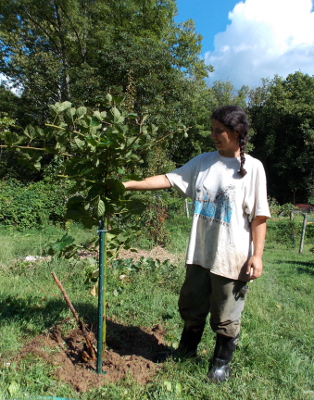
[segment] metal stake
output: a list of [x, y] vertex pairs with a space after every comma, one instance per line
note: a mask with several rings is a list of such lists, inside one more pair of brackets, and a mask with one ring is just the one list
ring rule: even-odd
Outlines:
[[98, 229], [99, 237], [99, 279], [98, 302], [98, 329], [97, 352], [97, 373], [102, 375], [102, 368], [103, 356], [105, 351], [106, 341], [106, 300], [105, 296], [106, 288], [106, 270], [105, 272], [106, 264], [105, 239], [105, 233], [107, 232], [104, 228], [104, 221], [99, 221], [99, 231]]

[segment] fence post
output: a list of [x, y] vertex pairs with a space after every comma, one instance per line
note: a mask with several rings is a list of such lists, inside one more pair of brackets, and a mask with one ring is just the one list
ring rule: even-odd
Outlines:
[[185, 205], [186, 213], [187, 218], [189, 218], [189, 214], [188, 201], [186, 197], [185, 201]]
[[304, 239], [305, 235], [306, 225], [307, 215], [305, 214], [303, 214], [304, 218], [302, 232], [300, 244], [299, 253], [301, 254], [303, 250]]

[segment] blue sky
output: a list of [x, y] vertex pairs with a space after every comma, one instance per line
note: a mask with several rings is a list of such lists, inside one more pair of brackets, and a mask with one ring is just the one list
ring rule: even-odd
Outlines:
[[209, 85], [217, 80], [232, 82], [237, 90], [244, 84], [252, 88], [262, 85], [262, 78], [272, 78], [276, 75], [286, 78], [288, 74], [298, 71], [314, 76], [314, 23], [313, 0], [244, 0], [240, 1], [232, 0], [177, 0], [178, 14], [174, 21], [179, 22], [192, 18], [195, 23], [196, 31], [203, 36], [203, 43], [202, 55], [206, 63], [213, 66], [215, 71], [209, 75]]
[[225, 30], [227, 25], [230, 21], [228, 18], [228, 14], [238, 2], [237, 0], [176, 0], [179, 15], [175, 19], [176, 22], [183, 22], [189, 19], [193, 19], [196, 27], [196, 31], [204, 37], [202, 42], [203, 46], [202, 52], [203, 54], [207, 51], [214, 51], [214, 37], [217, 33]]

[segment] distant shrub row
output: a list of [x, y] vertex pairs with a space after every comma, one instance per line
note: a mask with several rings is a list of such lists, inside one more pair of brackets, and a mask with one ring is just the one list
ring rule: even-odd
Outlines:
[[[19, 230], [23, 230], [31, 228], [39, 228], [52, 224], [58, 224], [63, 223], [64, 213], [65, 215], [66, 190], [60, 186], [60, 181], [55, 181], [51, 178], [25, 185], [15, 179], [5, 180], [0, 181], [0, 226], [12, 226]], [[288, 247], [298, 246], [300, 241], [303, 223], [301, 218], [290, 220], [286, 217], [278, 220], [274, 219], [269, 220], [267, 224], [267, 231], [266, 242], [286, 245]], [[175, 215], [179, 212], [176, 205], [172, 204], [174, 200], [167, 197], [157, 202], [154, 209], [148, 209], [148, 212], [145, 214], [149, 221], [146, 225], [151, 229], [151, 218], [156, 219], [156, 215], [159, 215], [160, 224], [163, 225], [166, 209], [170, 218], [171, 211], [176, 210]], [[314, 243], [314, 223], [310, 218], [306, 228], [305, 243]], [[155, 227], [159, 233], [160, 225], [159, 225]], [[183, 208], [180, 213], [184, 219]], [[144, 234], [149, 236], [148, 230]], [[160, 243], [155, 239], [155, 243]]]
[[[267, 225], [267, 229], [266, 242], [268, 243], [275, 242], [279, 244], [287, 245], [289, 247], [296, 245], [297, 246], [299, 245], [301, 237], [303, 224], [302, 220], [290, 220], [286, 218], [281, 220], [272, 220], [268, 221]], [[307, 224], [305, 234], [305, 243], [314, 243], [314, 224], [310, 223], [311, 224]]]
[[13, 226], [20, 230], [31, 228], [39, 228], [47, 225], [51, 223], [58, 223], [62, 221], [65, 211], [65, 192], [58, 181], [44, 180], [25, 185], [14, 179], [7, 181], [0, 181], [0, 225], [5, 226]]

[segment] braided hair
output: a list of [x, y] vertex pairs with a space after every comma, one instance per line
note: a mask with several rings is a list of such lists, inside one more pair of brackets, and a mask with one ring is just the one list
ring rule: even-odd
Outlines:
[[216, 120], [222, 123], [228, 128], [237, 132], [239, 136], [238, 137], [239, 146], [240, 150], [240, 169], [238, 172], [242, 177], [246, 175], [247, 171], [244, 169], [245, 157], [245, 149], [249, 126], [248, 120], [246, 115], [242, 108], [238, 106], [234, 105], [227, 105], [219, 108], [215, 110], [212, 114], [211, 118]]

